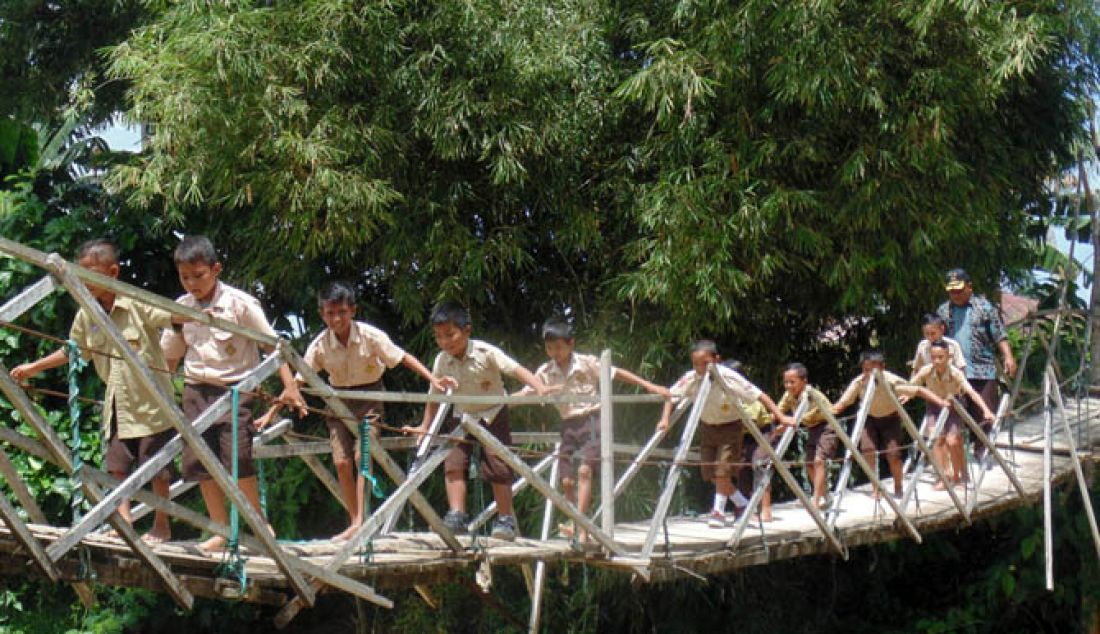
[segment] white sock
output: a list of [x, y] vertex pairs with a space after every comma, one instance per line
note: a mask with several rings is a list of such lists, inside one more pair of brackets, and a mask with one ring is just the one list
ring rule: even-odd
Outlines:
[[714, 500], [714, 510], [724, 514], [728, 496], [716, 492]]
[[736, 490], [732, 496], [730, 496], [733, 500], [734, 504], [738, 507], [743, 507], [748, 505], [749, 501], [739, 490]]

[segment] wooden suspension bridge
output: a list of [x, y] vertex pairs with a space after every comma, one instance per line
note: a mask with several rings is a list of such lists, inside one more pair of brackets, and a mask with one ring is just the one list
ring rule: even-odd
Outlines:
[[[681, 402], [674, 413], [683, 423], [655, 433], [642, 447], [615, 442], [614, 405], [658, 401], [658, 396], [612, 394], [610, 351], [601, 356], [601, 500], [618, 500], [645, 467], [661, 463], [667, 472], [650, 518], [619, 522], [612, 502], [584, 516], [557, 489], [556, 433], [513, 433], [516, 448], [503, 446], [479, 425], [464, 423], [448, 435], [438, 430], [449, 404], [499, 402], [522, 406], [584, 401], [576, 396], [480, 397], [334, 390], [319, 378], [288, 343], [219, 319], [1, 237], [0, 254], [39, 266], [46, 275], [0, 306], [0, 324], [12, 324], [58, 287], [67, 291], [108, 337], [111, 351], [134, 369], [139, 380], [172, 415], [177, 437], [122, 482], [91, 466], [74, 464], [71, 451], [0, 362], [0, 389], [31, 433], [0, 425], [0, 471], [13, 499], [0, 494], [0, 574], [39, 575], [54, 582], [71, 584], [83, 602], [94, 603], [94, 584], [146, 588], [169, 594], [183, 609], [191, 609], [195, 596], [248, 601], [279, 606], [275, 623], [283, 627], [322, 592], [340, 591], [384, 607], [393, 607], [387, 589], [413, 587], [430, 601], [432, 584], [453, 580], [458, 572], [474, 569], [483, 588], [491, 584], [491, 566], [521, 566], [532, 597], [529, 629], [538, 631], [547, 566], [569, 561], [616, 570], [650, 583], [705, 576], [808, 554], [846, 558], [851, 547], [899, 539], [919, 541], [929, 532], [966, 526], [978, 519], [1042, 500], [1045, 507], [1047, 585], [1053, 588], [1051, 490], [1061, 480], [1077, 478], [1100, 557], [1100, 535], [1088, 496], [1085, 467], [1096, 459], [1100, 402], [1072, 389], [1084, 373], [1084, 365], [1067, 377], [1053, 360], [1060, 327], [1082, 315], [1064, 310], [1036, 313], [1019, 325], [1028, 337], [1017, 379], [1001, 400], [988, 435], [957, 401], [952, 403], [984, 457], [969, 462], [969, 483], [962, 489], [933, 490], [933, 482], [942, 475], [917, 427], [898, 402], [911, 447], [902, 497], [872, 495], [875, 487], [885, 491], [876, 465], [868, 465], [856, 446], [878, 375], [871, 377], [851, 426], [828, 415], [844, 450], [829, 506], [818, 510], [791, 471], [798, 465], [783, 459], [797, 432], [788, 427], [774, 449], [752, 424], [745, 427], [772, 459], [750, 498], [749, 509], [730, 528], [710, 529], [703, 519], [672, 514], [680, 472], [699, 459], [692, 450], [703, 402], [711, 389], [729, 389], [714, 368], [705, 376], [694, 401]], [[412, 403], [442, 402], [430, 433], [424, 439], [388, 438], [368, 443], [372, 464], [395, 485], [349, 541], [280, 542], [265, 527], [264, 518], [250, 507], [230, 474], [201, 440], [200, 434], [230, 409], [229, 393], [189, 423], [85, 287], [88, 283], [276, 348], [237, 388], [253, 391], [284, 362], [301, 374], [309, 390], [353, 430], [359, 427], [344, 400], [365, 399]], [[452, 443], [478, 441], [502, 457], [517, 474], [514, 492], [529, 488], [546, 501], [540, 533], [507, 542], [480, 535], [454, 535], [418, 489], [437, 471]], [[116, 512], [120, 500], [133, 499], [135, 521], [156, 509], [210, 534], [233, 538], [234, 531], [174, 501], [190, 487], [177, 481], [166, 499], [152, 494], [145, 485], [186, 446], [192, 448], [251, 531], [240, 536], [243, 575], [226, 575], [222, 555], [205, 554], [189, 542], [147, 543]], [[9, 456], [19, 451], [52, 463], [71, 477], [90, 506], [71, 526], [51, 526]], [[279, 421], [253, 440], [256, 459], [301, 459], [339, 501], [338, 484], [317, 456], [329, 452], [329, 442], [308, 442], [290, 433], [290, 421]], [[771, 478], [779, 478], [796, 498], [775, 506], [775, 521], [762, 524], [754, 513]], [[584, 544], [550, 536], [555, 512], [587, 531], [593, 541]], [[1028, 363], [1041, 368], [1040, 389], [1026, 402], [1022, 378]], [[395, 524], [407, 504], [419, 516], [419, 531], [398, 531]], [[391, 451], [416, 451], [414, 466], [406, 474]], [[470, 521], [471, 532], [490, 521], [495, 509], [491, 504]], [[804, 397], [794, 417], [816, 404]], [[939, 434], [948, 415], [946, 407], [935, 426]], [[104, 523], [112, 526], [117, 537], [103, 532]], [[857, 472], [868, 484], [852, 485]]]

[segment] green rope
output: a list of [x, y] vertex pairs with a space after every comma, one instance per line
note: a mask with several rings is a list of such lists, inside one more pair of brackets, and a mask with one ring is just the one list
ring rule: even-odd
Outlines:
[[[230, 537], [224, 557], [216, 572], [221, 577], [236, 580], [240, 587], [239, 592], [241, 597], [247, 593], [248, 581], [245, 559], [240, 553], [239, 530], [239, 515], [237, 506], [230, 497]], [[239, 453], [238, 440], [239, 418], [239, 389], [236, 385], [230, 388], [231, 397], [232, 451], [231, 468], [234, 486], [237, 486], [239, 481]]]
[[258, 488], [259, 501], [262, 513], [265, 518], [268, 516], [265, 462], [256, 458], [255, 462], [257, 470]]
[[[485, 507], [484, 500], [484, 488], [478, 480], [480, 470], [479, 465], [481, 454], [481, 445], [476, 445], [471, 452], [468, 474], [470, 484], [475, 487], [477, 500], [475, 507], [481, 509]], [[476, 552], [482, 550], [482, 545], [480, 541], [484, 528], [484, 524], [471, 533], [471, 551]]]
[[68, 403], [71, 426], [70, 431], [71, 435], [70, 440], [73, 468], [72, 479], [74, 485], [71, 502], [73, 525], [77, 524], [81, 518], [85, 500], [82, 486], [83, 470], [81, 424], [81, 411], [79, 403], [79, 374], [86, 367], [87, 363], [81, 356], [80, 350], [75, 341], [70, 339], [67, 343], [68, 371]]
[[[370, 439], [371, 431], [370, 413], [361, 420], [359, 429], [360, 439], [360, 472], [369, 486], [369, 493], [364, 498], [362, 513], [362, 520], [364, 521], [371, 515], [372, 497], [384, 498], [385, 494], [380, 482], [375, 476], [371, 467]], [[363, 564], [371, 564], [373, 557], [373, 536], [364, 540], [361, 551], [361, 560]]]

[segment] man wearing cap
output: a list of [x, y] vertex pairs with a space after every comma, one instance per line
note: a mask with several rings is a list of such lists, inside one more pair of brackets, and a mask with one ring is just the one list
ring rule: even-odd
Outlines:
[[[995, 358], [997, 348], [1001, 352], [1006, 373], [1011, 377], [1015, 375], [1016, 363], [999, 312], [985, 297], [974, 294], [970, 277], [965, 270], [956, 268], [947, 272], [945, 278], [945, 288], [949, 295], [949, 301], [942, 303], [937, 312], [946, 322], [948, 335], [959, 343], [967, 364], [965, 371], [966, 377], [990, 410], [996, 411], [997, 388]], [[980, 410], [976, 403], [967, 408], [973, 413]], [[981, 421], [980, 414], [975, 417]]]

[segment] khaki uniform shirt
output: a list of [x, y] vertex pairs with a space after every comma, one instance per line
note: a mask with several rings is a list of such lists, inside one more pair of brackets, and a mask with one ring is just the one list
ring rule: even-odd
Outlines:
[[[465, 354], [461, 359], [441, 351], [434, 360], [432, 375], [438, 378], [449, 376], [457, 380], [458, 386], [454, 391], [454, 395], [489, 396], [505, 396], [507, 393], [504, 387], [502, 374], [513, 375], [520, 366], [517, 362], [496, 347], [483, 341], [470, 339]], [[503, 407], [503, 404], [455, 404], [455, 414], [488, 422], [493, 420]], [[428, 393], [439, 393], [433, 386]]]
[[926, 387], [937, 396], [944, 399], [964, 393], [964, 386], [968, 383], [965, 374], [956, 367], [948, 366], [946, 372], [942, 375], [936, 372], [933, 366], [929, 365], [924, 367], [912, 378], [911, 382], [915, 385]]
[[[868, 415], [878, 418], [889, 416], [895, 414], [897, 410], [881, 382], [876, 382], [876, 388], [872, 396]], [[854, 404], [861, 398], [866, 384], [862, 374], [852, 381], [836, 404], [842, 409]], [[917, 392], [915, 386], [908, 385], [905, 379], [888, 371], [883, 371], [882, 374], [886, 382], [893, 386], [898, 396], [911, 396]]]
[[403, 349], [394, 344], [384, 331], [362, 322], [354, 321], [350, 329], [347, 345], [340, 343], [335, 334], [327, 328], [310, 343], [304, 356], [305, 362], [315, 370], [328, 372], [330, 385], [337, 387], [358, 386], [378, 382], [387, 368], [392, 368], [401, 363], [406, 353]]
[[[806, 396], [809, 400], [808, 407], [801, 420], [801, 424], [809, 429], [825, 422], [825, 417], [816, 404], [811, 394], [815, 393], [823, 398], [827, 404], [829, 400], [819, 391], [815, 388], [811, 386], [806, 386], [804, 390], [809, 391]], [[785, 391], [777, 405], [778, 409], [782, 412], [793, 416], [798, 407], [800, 398], [796, 398], [789, 392]]]
[[[259, 351], [257, 343], [241, 335], [228, 332], [199, 323], [188, 322], [183, 325], [181, 331], [169, 330], [162, 335], [161, 343], [165, 356], [171, 359], [184, 358], [185, 379], [196, 382], [229, 385], [239, 382], [259, 364]], [[180, 304], [199, 310], [211, 310], [213, 317], [237, 324], [273, 337], [277, 336], [267, 320], [258, 300], [244, 292], [219, 281], [209, 306], [201, 306], [191, 294], [186, 294], [175, 300]]]
[[[91, 351], [102, 351], [118, 356], [118, 351], [106, 333], [96, 326], [85, 310], [81, 308], [71, 325], [70, 336], [82, 349], [81, 354], [86, 358], [90, 356], [97, 373], [106, 385], [102, 423], [105, 438], [110, 437], [111, 423], [115, 416], [119, 438], [138, 438], [152, 435], [172, 427], [170, 413], [157, 406], [152, 392], [143, 388], [137, 377], [137, 372], [125, 361]], [[172, 314], [165, 310], [135, 302], [128, 298], [119, 296], [115, 301], [109, 316], [124, 338], [145, 364], [152, 369], [155, 380], [169, 397], [175, 393], [159, 343], [162, 328], [171, 330]]]
[[[931, 343], [926, 339], [922, 339], [918, 345], [912, 364], [913, 375], [923, 367], [931, 364]], [[967, 364], [966, 360], [960, 345], [956, 340], [945, 336], [941, 340], [948, 345], [950, 356], [950, 361], [952, 365], [960, 369], [965, 369]]]
[[[721, 386], [713, 384], [704, 405], [700, 420], [705, 424], [716, 425], [732, 422], [740, 418], [739, 412], [732, 399]], [[758, 400], [763, 392], [740, 374], [723, 366], [718, 366], [718, 371], [734, 393], [742, 409], [748, 404]], [[703, 377], [698, 375], [693, 370], [689, 370], [670, 389], [674, 398], [692, 397], [697, 393]]]
[[575, 395], [593, 397], [594, 403], [562, 403], [555, 404], [562, 419], [586, 416], [599, 411], [599, 379], [600, 363], [598, 358], [592, 355], [573, 353], [568, 369], [562, 369], [553, 359], [544, 363], [536, 370], [536, 376], [547, 386], [563, 386], [561, 394]]

